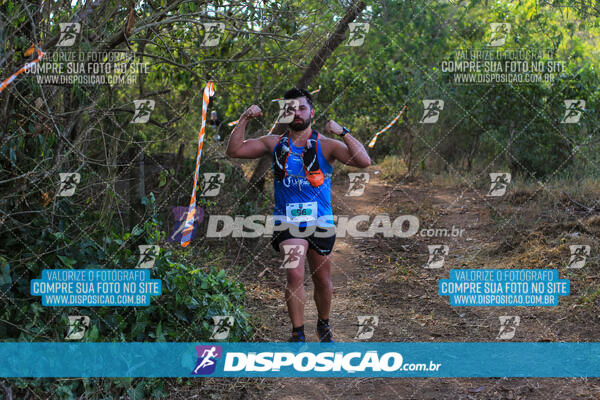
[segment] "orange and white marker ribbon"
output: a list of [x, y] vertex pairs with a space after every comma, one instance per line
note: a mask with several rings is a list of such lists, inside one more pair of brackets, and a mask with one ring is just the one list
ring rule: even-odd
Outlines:
[[[318, 89], [315, 90], [310, 92], [311, 95], [317, 93], [321, 90], [321, 85], [319, 85]], [[272, 102], [279, 101], [279, 100], [283, 100], [283, 98], [279, 98], [277, 99], [273, 99]]]
[[[22, 67], [16, 72], [8, 78], [1, 83], [0, 87], [0, 93], [7, 87], [21, 74], [27, 71], [37, 64], [41, 60], [45, 53], [38, 48], [37, 51], [38, 55], [37, 59], [34, 60], [26, 64]], [[33, 53], [32, 47], [25, 52], [26, 56]]]
[[203, 93], [202, 116], [201, 129], [199, 133], [198, 146], [198, 150], [197, 154], [193, 190], [187, 214], [186, 215], [185, 223], [181, 238], [181, 245], [185, 247], [190, 244], [193, 229], [193, 225], [195, 217], [196, 207], [196, 193], [199, 171], [199, 166], [201, 158], [205, 128], [207, 110], [210, 99], [210, 97], [214, 95], [214, 83], [210, 80], [206, 85]]
[[[235, 126], [238, 122], [239, 124], [239, 120], [238, 120], [228, 123], [227, 125], [231, 127], [231, 126]], [[311, 95], [317, 93], [321, 90], [321, 85], [319, 85], [318, 89], [314, 90], [315, 91], [310, 92]], [[270, 135], [273, 131], [277, 123], [277, 121], [276, 120], [269, 132]], [[273, 99], [272, 102], [278, 101], [280, 100], [284, 100], [283, 98], [279, 98], [277, 99]]]
[[272, 133], [274, 129], [277, 124], [277, 119], [272, 126], [269, 132], [270, 135]]
[[378, 136], [382, 133], [386, 131], [396, 123], [399, 118], [403, 113], [406, 107], [406, 105], [405, 105], [397, 116], [385, 127], [383, 129], [376, 133], [368, 145], [369, 148], [373, 148], [377, 140]]
[[[228, 123], [227, 125], [231, 127], [231, 126], [235, 126], [238, 122], [239, 124], [239, 120], [238, 120]], [[321, 90], [321, 85], [319, 85], [318, 89], [314, 90], [315, 91], [310, 92], [311, 95], [317, 93]], [[277, 122], [275, 122], [273, 126], [271, 128], [269, 132], [270, 135], [272, 131], [273, 131]], [[280, 100], [284, 100], [283, 98], [279, 98], [277, 99], [273, 99], [272, 102], [278, 101]]]
[[319, 85], [318, 89], [314, 90], [315, 91], [310, 92], [311, 95], [317, 93], [321, 90], [321, 85]]

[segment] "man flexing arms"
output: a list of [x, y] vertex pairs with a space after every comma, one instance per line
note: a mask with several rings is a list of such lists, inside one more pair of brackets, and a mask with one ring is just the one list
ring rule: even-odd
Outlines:
[[325, 131], [339, 136], [342, 141], [325, 137], [312, 128], [311, 123], [315, 113], [311, 94], [303, 89], [293, 88], [285, 93], [284, 99], [297, 100], [297, 106], [293, 108], [294, 118], [283, 135], [267, 135], [254, 139], [244, 139], [245, 128], [250, 119], [262, 116], [262, 110], [256, 105], [250, 106], [241, 116], [231, 135], [226, 152], [229, 157], [255, 159], [269, 154], [273, 157], [275, 205], [274, 209], [275, 225], [272, 244], [277, 252], [291, 245], [300, 259], [295, 268], [286, 268], [287, 281], [285, 298], [292, 324], [292, 336], [290, 341], [305, 341], [304, 328], [304, 262], [307, 257], [314, 286], [314, 297], [318, 311], [317, 336], [321, 342], [333, 342], [329, 321], [329, 315], [333, 288], [330, 277], [330, 256], [335, 240], [331, 199], [331, 176], [335, 159], [347, 165], [362, 168], [368, 167], [371, 161], [363, 145], [349, 134], [348, 129], [331, 120], [325, 125]]

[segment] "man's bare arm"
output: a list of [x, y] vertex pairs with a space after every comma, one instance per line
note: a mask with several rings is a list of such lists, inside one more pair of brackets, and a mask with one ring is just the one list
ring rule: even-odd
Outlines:
[[229, 157], [250, 159], [259, 158], [265, 155], [270, 151], [269, 140], [266, 136], [264, 136], [254, 139], [244, 139], [244, 134], [247, 124], [250, 119], [262, 116], [262, 111], [257, 105], [253, 105], [241, 115], [238, 123], [233, 130], [227, 146], [226, 153]]
[[[362, 168], [367, 168], [371, 163], [370, 158], [363, 145], [355, 138], [349, 134], [343, 135], [342, 142], [335, 140], [331, 140], [331, 153], [334, 158], [347, 165]], [[343, 132], [342, 127], [334, 121], [330, 121], [326, 124], [325, 131], [339, 135]]]

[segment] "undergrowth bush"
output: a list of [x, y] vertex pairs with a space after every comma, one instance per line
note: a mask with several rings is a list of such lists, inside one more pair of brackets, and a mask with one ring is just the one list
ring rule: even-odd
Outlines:
[[[0, 323], [0, 339], [5, 342], [64, 342], [70, 315], [86, 315], [90, 317], [90, 323], [82, 342], [133, 342], [152, 341], [197, 342], [208, 341], [213, 330], [212, 317], [216, 315], [234, 316], [235, 322], [230, 332], [229, 341], [249, 340], [252, 331], [248, 313], [243, 310], [244, 289], [241, 284], [228, 278], [226, 272], [215, 265], [203, 265], [203, 259], [195, 257], [193, 262], [179, 262], [181, 251], [171, 251], [163, 244], [166, 233], [160, 230], [160, 222], [156, 215], [154, 198], [152, 194], [144, 201], [153, 216], [124, 235], [111, 232], [104, 235], [94, 231], [82, 239], [83, 231], [69, 223], [76, 214], [78, 222], [84, 220], [79, 210], [73, 209], [66, 204], [61, 205], [65, 213], [57, 231], [41, 216], [33, 219], [31, 223], [42, 228], [39, 237], [27, 237], [27, 227], [17, 234], [6, 232], [0, 234], [6, 250], [13, 258], [0, 257], [0, 292], [11, 306], [2, 308]], [[30, 295], [30, 279], [40, 279], [43, 269], [120, 268], [125, 269], [136, 268], [139, 244], [161, 244], [161, 250], [151, 271], [151, 278], [162, 280], [162, 294], [151, 298], [150, 306], [141, 307], [42, 307], [40, 297]], [[164, 379], [114, 379], [84, 378], [78, 379], [15, 379], [4, 383], [12, 386], [13, 394], [21, 399], [27, 391], [33, 391], [44, 398], [72, 399], [86, 393], [98, 393], [101, 399], [116, 398], [125, 394], [132, 398], [164, 397]], [[30, 239], [25, 246], [22, 242], [24, 238]]]

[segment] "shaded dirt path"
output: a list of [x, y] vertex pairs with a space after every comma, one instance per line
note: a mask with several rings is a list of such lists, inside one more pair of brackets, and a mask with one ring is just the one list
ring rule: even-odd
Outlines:
[[[339, 342], [357, 341], [358, 315], [378, 315], [379, 323], [369, 341], [427, 342], [432, 341], [495, 341], [499, 331], [499, 315], [520, 315], [521, 321], [512, 341], [597, 341], [599, 318], [593, 307], [580, 306], [577, 300], [588, 281], [584, 274], [567, 276], [559, 269], [561, 278], [571, 278], [571, 296], [561, 298], [559, 307], [451, 307], [447, 297], [437, 296], [438, 279], [447, 278], [451, 268], [527, 268], [532, 266], [516, 262], [518, 254], [503, 251], [507, 237], [492, 222], [491, 210], [499, 210], [480, 190], [437, 187], [421, 182], [409, 182], [396, 185], [385, 183], [378, 178], [377, 166], [368, 168], [370, 180], [362, 197], [345, 197], [349, 179], [340, 174], [334, 181], [332, 197], [335, 215], [371, 215], [388, 213], [392, 221], [397, 215], [417, 215], [420, 221], [420, 228], [464, 229], [462, 236], [448, 237], [415, 236], [408, 238], [337, 238], [332, 258], [332, 275], [334, 294], [330, 319], [335, 340]], [[477, 378], [473, 379], [426, 378], [359, 378], [325, 379], [287, 378], [266, 380], [268, 389], [262, 398], [283, 400], [325, 398], [473, 399], [477, 398], [522, 399], [600, 398], [600, 379]], [[255, 341], [286, 341], [291, 329], [284, 301], [285, 277], [276, 267], [263, 272], [259, 280], [246, 281], [250, 302], [250, 312], [262, 323]], [[313, 297], [313, 285], [306, 265], [305, 284], [306, 293], [305, 328], [308, 341], [316, 341], [315, 329], [317, 316]], [[445, 244], [450, 248], [443, 268], [435, 269], [424, 268], [428, 258], [428, 245]], [[263, 261], [277, 267], [282, 260], [274, 255]], [[544, 258], [545, 268], [556, 268], [551, 258]], [[363, 231], [368, 227], [359, 225]]]

